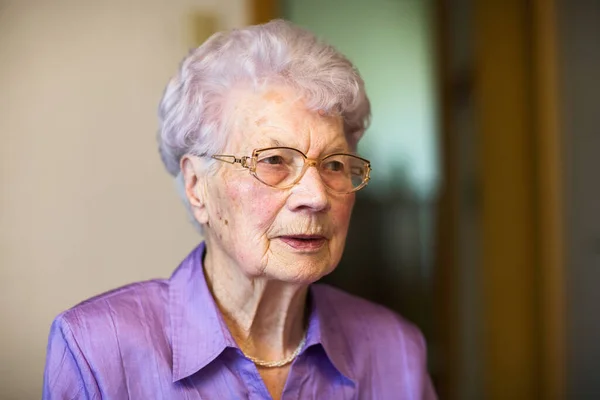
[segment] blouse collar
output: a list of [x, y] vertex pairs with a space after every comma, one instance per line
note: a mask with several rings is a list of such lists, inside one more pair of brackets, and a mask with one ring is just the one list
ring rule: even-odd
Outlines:
[[[208, 287], [204, 274], [202, 261], [206, 246], [203, 242], [191, 252], [175, 271], [169, 281], [170, 334], [173, 354], [173, 382], [183, 379], [201, 370], [215, 359], [227, 348], [239, 348], [224, 321]], [[328, 358], [341, 374], [353, 381], [351, 350], [345, 335], [342, 322], [334, 304], [327, 296], [327, 287], [323, 285], [310, 285], [310, 308], [306, 343], [303, 351], [312, 346], [322, 346]]]

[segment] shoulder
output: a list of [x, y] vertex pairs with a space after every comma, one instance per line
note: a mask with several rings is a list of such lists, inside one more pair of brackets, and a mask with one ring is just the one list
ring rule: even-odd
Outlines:
[[60, 332], [65, 339], [71, 338], [81, 350], [88, 349], [92, 350], [98, 345], [123, 347], [129, 340], [133, 341], [145, 336], [145, 332], [149, 327], [159, 330], [167, 324], [168, 282], [162, 279], [130, 284], [93, 297], [82, 302], [58, 315], [54, 321], [52, 331], [56, 333]]
[[167, 303], [168, 295], [168, 282], [161, 280], [151, 280], [153, 281], [137, 282], [109, 291], [87, 299], [59, 315], [59, 317], [74, 326], [95, 320], [102, 320], [108, 318], [137, 316], [141, 317], [140, 313], [146, 314], [147, 312], [155, 313]]
[[[432, 399], [436, 398], [427, 370], [427, 353], [425, 341], [421, 332], [416, 326], [396, 313], [383, 306], [371, 302], [327, 285], [318, 284], [313, 286], [312, 292], [317, 302], [317, 311], [320, 316], [322, 333], [335, 340], [336, 344], [333, 349], [339, 349], [344, 355], [339, 357], [340, 365], [347, 364], [354, 379], [364, 383], [359, 398], [413, 398]], [[394, 378], [373, 381], [373, 376]]]
[[44, 399], [57, 398], [80, 398], [84, 390], [87, 398], [98, 398], [102, 397], [119, 398], [127, 397], [127, 386], [120, 384], [130, 378], [136, 380], [147, 365], [158, 365], [158, 360], [169, 360], [170, 352], [166, 332], [168, 328], [168, 282], [156, 280], [131, 284], [91, 298], [58, 315], [53, 322], [49, 335], [44, 378]]
[[426, 350], [425, 342], [422, 334], [418, 327], [395, 312], [383, 306], [353, 295], [334, 287], [324, 284], [315, 284], [312, 291], [318, 296], [323, 308], [322, 312], [334, 314], [330, 316], [334, 318], [350, 342], [357, 344], [364, 341], [364, 338], [373, 338], [378, 343], [393, 346], [413, 355], [418, 355], [424, 358]]

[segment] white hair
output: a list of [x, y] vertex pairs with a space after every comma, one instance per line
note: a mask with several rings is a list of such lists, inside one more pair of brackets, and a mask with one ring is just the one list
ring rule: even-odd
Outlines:
[[287, 21], [275, 20], [265, 24], [215, 34], [182, 61], [177, 75], [173, 77], [167, 86], [159, 106], [160, 131], [159, 136], [159, 151], [164, 164], [169, 173], [177, 177], [179, 190], [182, 189], [180, 161], [185, 154], [208, 156], [220, 153], [226, 144], [228, 114], [226, 105], [234, 88], [243, 84], [255, 89], [269, 83], [285, 85], [297, 90], [305, 99], [308, 108], [341, 115], [344, 121], [345, 134], [350, 145], [355, 148], [368, 125], [370, 114], [370, 104], [365, 92], [364, 83], [357, 70], [348, 59], [331, 46], [318, 39], [315, 35]]

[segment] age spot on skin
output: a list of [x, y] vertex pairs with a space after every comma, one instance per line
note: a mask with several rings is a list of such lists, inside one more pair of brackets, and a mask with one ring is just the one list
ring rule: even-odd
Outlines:
[[263, 95], [263, 97], [266, 101], [270, 101], [275, 103], [276, 104], [280, 104], [284, 103], [286, 99], [285, 98], [282, 94], [276, 91], [269, 91]]

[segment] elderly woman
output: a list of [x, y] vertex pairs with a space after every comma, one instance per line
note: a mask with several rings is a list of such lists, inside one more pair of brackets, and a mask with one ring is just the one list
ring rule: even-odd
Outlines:
[[345, 57], [309, 33], [281, 20], [262, 25], [215, 35], [188, 56], [167, 87], [160, 105], [160, 151], [167, 170], [176, 177], [193, 220], [201, 227], [205, 241], [192, 251], [169, 279], [136, 283], [91, 299], [57, 316], [51, 329], [44, 383], [44, 399], [429, 399], [435, 397], [426, 368], [426, 346], [419, 330], [391, 311], [328, 286], [313, 283], [336, 268], [342, 255], [356, 192], [367, 185], [370, 172], [370, 162], [356, 155], [357, 144], [364, 131], [371, 111], [361, 77]]

